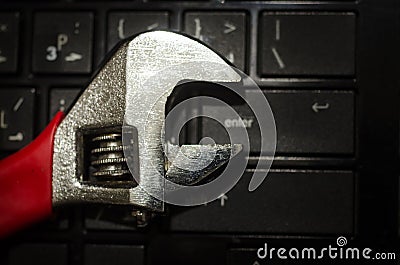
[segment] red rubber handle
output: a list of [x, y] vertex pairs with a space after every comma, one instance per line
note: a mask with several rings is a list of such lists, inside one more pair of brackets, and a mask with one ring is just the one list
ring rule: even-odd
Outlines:
[[59, 112], [45, 129], [36, 139], [23, 149], [12, 155], [0, 161], [0, 237], [3, 237], [32, 223], [48, 217], [52, 211], [52, 170], [53, 142], [55, 133], [58, 126], [64, 117], [63, 113]]

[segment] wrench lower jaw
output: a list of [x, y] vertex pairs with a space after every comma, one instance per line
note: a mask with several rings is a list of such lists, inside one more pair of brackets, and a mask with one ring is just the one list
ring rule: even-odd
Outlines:
[[180, 146], [168, 144], [168, 152], [167, 156], [173, 158], [173, 161], [167, 164], [166, 179], [176, 184], [184, 186], [192, 186], [204, 181], [214, 172], [224, 165], [234, 156], [242, 150], [242, 145], [238, 144], [233, 145], [229, 144], [201, 145], [186, 145]]

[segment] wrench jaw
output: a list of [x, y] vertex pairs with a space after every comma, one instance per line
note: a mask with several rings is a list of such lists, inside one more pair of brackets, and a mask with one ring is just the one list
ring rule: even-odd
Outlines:
[[166, 157], [171, 157], [173, 161], [168, 161], [165, 178], [173, 183], [185, 186], [190, 186], [195, 185], [205, 179], [216, 170], [225, 164], [234, 156], [242, 150], [242, 145], [238, 144], [230, 145], [231, 144], [217, 145], [219, 144], [211, 145], [184, 145], [180, 146], [169, 144], [167, 144], [167, 149], [169, 153]]
[[[53, 169], [53, 205], [75, 202], [89, 202], [113, 204], [125, 204], [160, 212], [164, 210], [163, 198], [165, 174], [183, 184], [193, 185], [229, 160], [228, 152], [233, 154], [240, 148], [236, 146], [215, 146], [219, 155], [212, 166], [202, 171], [196, 172], [195, 177], [190, 172], [173, 170], [179, 167], [170, 167], [169, 172], [165, 172], [165, 156], [163, 150], [163, 131], [165, 120], [165, 105], [177, 82], [187, 79], [199, 81], [222, 82], [239, 82], [242, 78], [221, 57], [204, 45], [190, 38], [176, 33], [161, 31], [154, 31], [141, 34], [122, 44], [87, 87], [58, 128], [54, 140]], [[86, 138], [104, 140], [105, 134], [118, 140], [124, 133], [124, 128], [132, 128], [135, 134], [132, 138], [134, 147], [133, 163], [126, 163], [130, 171], [137, 176], [140, 185], [135, 185], [135, 181], [113, 185], [94, 183], [85, 175], [88, 171], [85, 162], [87, 154]], [[124, 138], [115, 145], [97, 146], [97, 152], [109, 152], [106, 161], [103, 156], [96, 160], [108, 170], [122, 174], [126, 168], [115, 166], [112, 162], [130, 158], [116, 155], [121, 149], [125, 151]], [[101, 133], [104, 137], [99, 139], [96, 133]], [[111, 168], [103, 164], [109, 161]], [[162, 173], [162, 178], [157, 176]]]

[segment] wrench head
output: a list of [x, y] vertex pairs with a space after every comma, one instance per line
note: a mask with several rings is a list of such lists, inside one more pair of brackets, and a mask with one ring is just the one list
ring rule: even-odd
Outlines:
[[[228, 63], [212, 50], [195, 40], [177, 33], [162, 31], [154, 31], [140, 34], [133, 38], [122, 43], [93, 79], [78, 99], [57, 130], [54, 141], [53, 168], [53, 201], [55, 205], [71, 202], [90, 202], [133, 205], [157, 211], [163, 211], [163, 201], [155, 198], [146, 191], [163, 194], [164, 178], [158, 178], [159, 174], [171, 176], [173, 171], [165, 173], [165, 161], [163, 131], [165, 120], [165, 105], [176, 84], [182, 80], [190, 80], [216, 82], [239, 82], [242, 78]], [[117, 155], [124, 148], [122, 136], [124, 127], [134, 128], [134, 135], [133, 139], [135, 146], [133, 162], [135, 168], [130, 170], [141, 185], [104, 185], [90, 181], [86, 177], [88, 165], [84, 163], [88, 148], [85, 144], [88, 138], [93, 142], [100, 141], [100, 145], [92, 149], [89, 155], [100, 154], [90, 165], [101, 165], [103, 170], [116, 175], [125, 173], [126, 168], [115, 167], [114, 163], [128, 158]], [[214, 167], [198, 173], [199, 179], [213, 171], [228, 159], [226, 155], [222, 155]], [[232, 151], [232, 147], [217, 146], [220, 154], [226, 154], [227, 150]], [[120, 128], [119, 133], [112, 130], [104, 132], [104, 128]], [[187, 184], [198, 182], [192, 179]], [[100, 130], [102, 135], [96, 135]], [[178, 174], [183, 178], [185, 174]], [[102, 157], [105, 152], [108, 156]]]

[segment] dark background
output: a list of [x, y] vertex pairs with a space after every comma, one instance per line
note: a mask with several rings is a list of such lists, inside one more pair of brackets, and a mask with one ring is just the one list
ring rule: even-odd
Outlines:
[[[228, 1], [224, 3], [209, 1], [100, 1], [1, 1], [0, 6], [0, 23], [10, 23], [10, 35], [0, 36], [0, 47], [12, 62], [0, 66], [0, 109], [6, 111], [10, 128], [0, 130], [0, 148], [2, 158], [19, 149], [42, 130], [59, 106], [60, 99], [71, 102], [90, 80], [91, 75], [114, 43], [119, 16], [126, 17], [125, 26], [139, 32], [147, 28], [149, 15], [127, 15], [118, 12], [160, 12], [155, 18], [159, 26], [194, 34], [194, 18], [202, 17], [204, 40], [226, 57], [232, 52], [239, 67], [252, 77], [265, 92], [275, 115], [278, 131], [278, 149], [271, 174], [256, 193], [247, 193], [249, 173], [245, 174], [236, 188], [227, 194], [228, 198], [223, 208], [218, 201], [196, 208], [168, 207], [165, 215], [156, 217], [146, 228], [136, 228], [132, 216], [132, 208], [127, 206], [74, 205], [56, 209], [51, 219], [1, 241], [0, 264], [241, 264], [256, 264], [255, 250], [267, 242], [270, 246], [309, 247], [335, 245], [337, 236], [346, 236], [349, 246], [367, 246], [377, 251], [392, 252], [398, 250], [399, 128], [399, 28], [400, 8], [397, 0], [323, 1]], [[62, 31], [70, 31], [70, 41], [61, 55], [78, 50], [84, 54], [84, 59], [71, 66], [59, 60], [53, 64], [44, 61], [46, 45], [54, 45], [55, 36]], [[330, 103], [331, 108], [318, 117], [310, 108], [314, 102]], [[211, 125], [199, 124], [193, 136], [218, 134]], [[11, 143], [7, 137], [21, 129], [26, 137], [22, 143]], [[20, 112], [13, 113], [11, 109], [18, 96], [24, 96], [26, 103]], [[236, 31], [227, 37], [222, 34], [226, 20], [236, 25]], [[269, 47], [275, 47], [286, 65], [280, 69]], [[81, 35], [77, 38], [69, 26], [77, 18], [80, 22]], [[274, 22], [280, 20], [281, 36], [278, 42], [274, 37]], [[279, 261], [258, 261], [262, 264], [283, 264]], [[347, 264], [363, 264], [367, 262], [340, 261]], [[330, 262], [322, 261], [311, 264], [326, 264]], [[256, 151], [251, 159], [258, 159]], [[249, 169], [255, 164], [250, 160]], [[291, 263], [306, 264], [299, 261]]]

